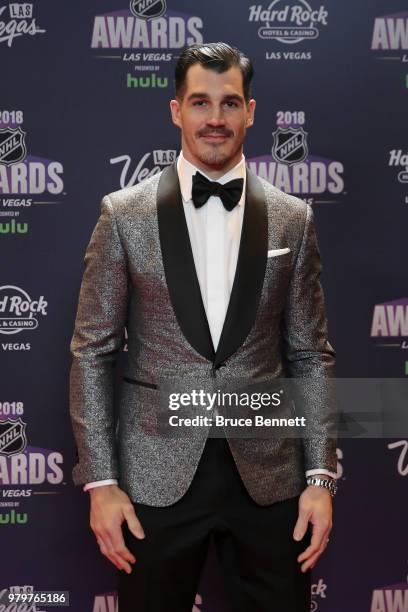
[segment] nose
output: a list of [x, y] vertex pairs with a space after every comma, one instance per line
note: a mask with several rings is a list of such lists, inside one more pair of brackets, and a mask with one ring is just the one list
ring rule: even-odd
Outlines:
[[211, 111], [210, 115], [207, 119], [207, 123], [212, 126], [217, 126], [226, 124], [225, 123], [225, 122], [222, 109], [219, 107], [214, 106]]

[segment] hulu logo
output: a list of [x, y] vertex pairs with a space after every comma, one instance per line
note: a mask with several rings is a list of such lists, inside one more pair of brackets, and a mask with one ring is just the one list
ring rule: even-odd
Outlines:
[[168, 87], [168, 77], [158, 77], [154, 73], [148, 76], [135, 77], [128, 73], [127, 76], [127, 88], [164, 88]]
[[27, 513], [17, 513], [14, 509], [6, 513], [0, 513], [0, 525], [13, 524], [26, 524], [28, 521], [28, 517]]
[[5, 222], [0, 222], [0, 234], [28, 234], [28, 223], [24, 222], [25, 223], [18, 222], [17, 223], [15, 219], [11, 219], [11, 221]]

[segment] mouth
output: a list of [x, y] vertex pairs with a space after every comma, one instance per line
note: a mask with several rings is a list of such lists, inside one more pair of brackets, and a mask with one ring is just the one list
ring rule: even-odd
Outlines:
[[226, 139], [228, 137], [224, 134], [219, 134], [213, 133], [215, 134], [208, 134], [203, 136], [203, 138], [212, 141], [222, 141]]

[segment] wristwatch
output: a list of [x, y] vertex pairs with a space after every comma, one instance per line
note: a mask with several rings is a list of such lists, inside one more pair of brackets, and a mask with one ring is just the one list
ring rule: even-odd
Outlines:
[[324, 478], [312, 476], [308, 476], [306, 479], [307, 485], [314, 485], [323, 487], [329, 490], [333, 498], [337, 492], [338, 487], [337, 484], [336, 479], [330, 477]]

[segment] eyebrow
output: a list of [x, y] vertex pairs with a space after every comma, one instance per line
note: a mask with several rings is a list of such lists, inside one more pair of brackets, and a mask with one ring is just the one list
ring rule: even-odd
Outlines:
[[[209, 95], [207, 93], [203, 92], [196, 92], [191, 94], [187, 97], [187, 101], [200, 98], [209, 99]], [[237, 100], [241, 102], [242, 103], [244, 103], [244, 99], [241, 95], [237, 94], [225, 94], [227, 95], [223, 96], [223, 101]]]

